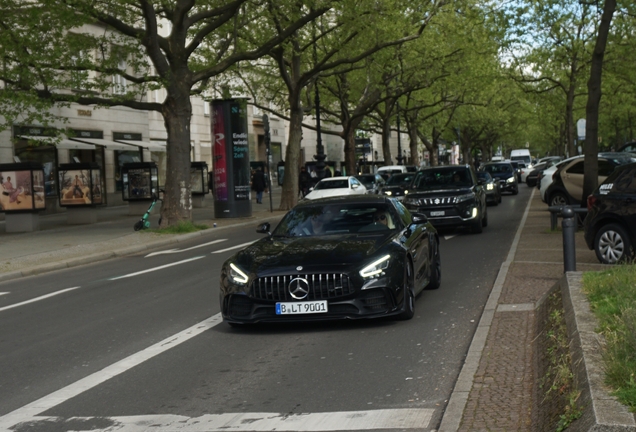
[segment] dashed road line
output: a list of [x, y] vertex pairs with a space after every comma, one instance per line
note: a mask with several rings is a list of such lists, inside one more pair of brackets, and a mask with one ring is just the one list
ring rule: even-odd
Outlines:
[[[35, 298], [22, 302], [0, 308], [0, 311], [2, 311], [22, 306], [28, 304], [32, 303], [61, 294], [78, 289], [80, 286], [74, 287], [65, 289], [51, 293]], [[9, 294], [7, 293], [1, 293], [4, 294]]]

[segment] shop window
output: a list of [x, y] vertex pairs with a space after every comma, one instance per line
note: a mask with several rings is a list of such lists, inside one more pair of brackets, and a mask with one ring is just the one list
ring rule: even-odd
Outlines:
[[115, 157], [117, 162], [115, 165], [115, 183], [116, 191], [122, 191], [123, 186], [121, 173], [122, 169], [124, 163], [129, 163], [140, 162], [141, 160], [139, 151], [115, 151]]

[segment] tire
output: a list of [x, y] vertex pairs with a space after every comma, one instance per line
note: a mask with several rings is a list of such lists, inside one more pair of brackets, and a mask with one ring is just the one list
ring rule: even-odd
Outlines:
[[634, 253], [629, 236], [624, 228], [620, 225], [612, 223], [602, 226], [596, 234], [594, 244], [594, 250], [599, 261], [604, 264], [615, 264], [633, 259]]
[[526, 180], [526, 183], [528, 187], [534, 187], [536, 186], [536, 182], [531, 182]]
[[479, 218], [471, 224], [471, 232], [475, 234], [479, 234], [483, 232], [483, 216], [480, 211], [479, 214]]
[[134, 231], [138, 231], [142, 229], [144, 225], [143, 221], [141, 219], [134, 224]]
[[409, 320], [413, 318], [414, 314], [414, 305], [415, 301], [413, 267], [411, 262], [407, 257], [407, 262], [405, 267], [404, 284], [404, 306], [402, 312], [398, 316], [398, 320]]
[[517, 195], [519, 191], [518, 192], [518, 187], [516, 188], [512, 191], [512, 195]]
[[484, 216], [482, 218], [482, 227], [487, 227], [488, 225], [488, 216], [487, 209], [485, 209], [484, 214]]
[[569, 205], [569, 201], [565, 195], [561, 192], [554, 192], [550, 197], [548, 202], [550, 206], [558, 206]]
[[502, 201], [502, 197], [501, 192], [498, 197], [498, 203], [501, 203]]
[[439, 244], [436, 244], [435, 251], [435, 255], [431, 264], [431, 273], [429, 283], [426, 287], [427, 290], [434, 290], [438, 289], [441, 285], [441, 258], [439, 250]]

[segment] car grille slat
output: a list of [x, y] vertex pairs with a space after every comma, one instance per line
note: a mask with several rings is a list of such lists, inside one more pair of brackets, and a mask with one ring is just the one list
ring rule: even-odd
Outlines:
[[432, 198], [420, 198], [420, 205], [430, 206], [437, 205], [445, 205], [454, 204], [456, 200], [455, 201], [455, 197], [436, 197]]
[[306, 300], [319, 300], [336, 298], [348, 295], [353, 293], [354, 289], [347, 275], [334, 273], [323, 274], [284, 275], [262, 277], [258, 278], [251, 283], [250, 296], [255, 299], [262, 300], [285, 301], [296, 301], [291, 296], [288, 288], [291, 281], [296, 278], [302, 278], [308, 281], [309, 287], [309, 291]]

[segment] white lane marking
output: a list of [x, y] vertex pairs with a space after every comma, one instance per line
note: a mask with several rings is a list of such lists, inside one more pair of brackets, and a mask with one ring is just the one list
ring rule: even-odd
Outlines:
[[189, 248], [183, 249], [174, 249], [155, 252], [149, 254], [145, 256], [145, 258], [158, 255], [165, 254], [180, 253], [191, 250], [222, 242], [227, 241], [227, 239], [219, 239], [210, 242], [194, 246]]
[[8, 430], [16, 424], [34, 420], [35, 416], [103, 383], [108, 380], [131, 369], [136, 366], [214, 327], [222, 322], [221, 314], [219, 313], [208, 319], [163, 340], [145, 349], [109, 366], [70, 385], [41, 398], [12, 412], [0, 417], [0, 430]]
[[0, 292], [0, 297], [2, 295], [6, 295], [10, 293], [8, 292]]
[[452, 238], [457, 236], [457, 234], [452, 234], [454, 235], [448, 235], [444, 236], [444, 239], [447, 240], [452, 239]]
[[[80, 286], [74, 287], [65, 289], [58, 291], [52, 293], [29, 300], [11, 305], [0, 308], [0, 311], [2, 311], [10, 309], [28, 304], [42, 300], [48, 298], [67, 292], [80, 288]], [[2, 294], [7, 294], [6, 292]]]
[[210, 253], [216, 254], [221, 253], [232, 250], [240, 248], [243, 248], [252, 244], [256, 242], [257, 241], [254, 241], [250, 242], [242, 244], [228, 248], [212, 252]]
[[[105, 429], [91, 429], [92, 432], [107, 431], [146, 432], [150, 430], [154, 432], [222, 432], [233, 431], [246, 432], [275, 431], [321, 432], [334, 431], [357, 431], [382, 429], [419, 430], [428, 429], [434, 409], [421, 409], [386, 409], [367, 411], [356, 411], [290, 414], [286, 413], [231, 413], [208, 415], [192, 418], [175, 415], [130, 416], [122, 417], [99, 417], [102, 421], [109, 420], [114, 423]], [[30, 421], [57, 421], [56, 417], [36, 417]], [[72, 417], [73, 423], [92, 420], [90, 418]]]
[[116, 280], [135, 276], [170, 267], [178, 265], [203, 258], [206, 256], [199, 256], [188, 259], [161, 266], [156, 267], [138, 272], [133, 273], [121, 276], [108, 279], [109, 280]]

